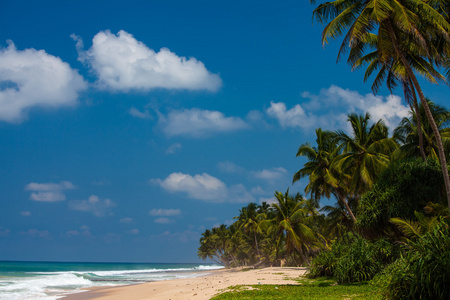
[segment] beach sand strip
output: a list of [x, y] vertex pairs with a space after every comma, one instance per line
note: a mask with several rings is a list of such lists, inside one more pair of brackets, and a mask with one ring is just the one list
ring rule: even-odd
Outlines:
[[254, 269], [246, 269], [241, 268], [217, 270], [208, 272], [209, 275], [195, 278], [160, 281], [128, 286], [112, 287], [103, 287], [90, 289], [86, 292], [82, 292], [65, 297], [64, 300], [88, 300], [92, 299], [103, 300], [145, 300], [149, 299], [156, 300], [207, 300], [231, 286], [240, 285], [256, 285], [260, 284], [295, 285], [299, 284], [297, 280], [306, 273], [306, 268], [270, 267], [272, 268]]

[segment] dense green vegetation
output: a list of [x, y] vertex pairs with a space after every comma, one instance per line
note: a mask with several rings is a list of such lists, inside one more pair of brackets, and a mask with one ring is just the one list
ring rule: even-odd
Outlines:
[[[340, 285], [369, 282], [374, 293], [369, 296], [385, 299], [450, 299], [450, 181], [447, 162], [450, 157], [450, 111], [426, 99], [416, 75], [421, 75], [432, 83], [447, 82], [450, 78], [450, 1], [393, 0], [336, 0], [319, 4], [313, 14], [316, 20], [326, 25], [322, 35], [322, 44], [327, 44], [329, 40], [343, 37], [338, 59], [348, 51], [348, 62], [352, 69], [367, 67], [364, 80], [376, 73], [372, 88], [375, 94], [384, 82], [391, 92], [397, 85], [402, 87], [405, 99], [411, 108], [410, 116], [403, 119], [391, 135], [382, 120], [371, 120], [370, 115], [348, 114], [350, 134], [342, 130], [328, 131], [317, 128], [315, 146], [308, 143], [299, 146], [297, 156], [306, 158], [307, 162], [293, 175], [293, 182], [308, 178], [305, 194], [310, 198], [275, 191], [275, 203], [249, 204], [241, 209], [233, 224], [206, 230], [202, 236], [198, 253], [202, 259], [209, 258], [228, 267], [239, 266], [310, 265], [309, 277], [330, 276]], [[368, 296], [362, 291], [351, 295], [335, 294], [341, 287], [321, 287], [317, 296], [314, 287], [279, 286], [275, 287], [259, 287], [251, 291], [233, 291], [216, 299], [247, 299], [313, 299], [330, 295], [333, 299], [341, 297], [348, 299]], [[322, 198], [335, 199], [335, 205], [319, 206]]]

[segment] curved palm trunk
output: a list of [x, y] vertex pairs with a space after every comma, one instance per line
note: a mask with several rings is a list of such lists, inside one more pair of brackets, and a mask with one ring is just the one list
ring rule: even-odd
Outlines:
[[413, 95], [413, 99], [414, 109], [416, 112], [416, 116], [418, 132], [419, 140], [419, 149], [422, 157], [425, 163], [427, 163], [427, 160], [426, 155], [424, 150], [423, 135], [422, 128], [422, 124], [420, 112], [414, 87], [411, 81], [409, 79], [409, 83], [412, 89]]
[[387, 23], [388, 23], [390, 33], [395, 51], [402, 62], [409, 77], [413, 83], [416, 90], [418, 94], [425, 111], [427, 117], [429, 121], [433, 131], [436, 141], [438, 149], [438, 153], [441, 165], [445, 185], [448, 204], [450, 210], [450, 180], [448, 172], [446, 159], [441, 137], [439, 130], [432, 115], [430, 108], [417, 79], [410, 65], [406, 59], [402, 52], [399, 48], [397, 38], [393, 29], [392, 23], [390, 19]]
[[257, 240], [256, 232], [254, 232], [254, 238], [256, 249], [256, 251], [259, 258], [260, 254], [258, 243]]
[[336, 191], [338, 195], [338, 200], [342, 202], [346, 208], [346, 209], [353, 221], [354, 222], [356, 222], [356, 219], [348, 203], [345, 199], [345, 198], [339, 190], [337, 189]]

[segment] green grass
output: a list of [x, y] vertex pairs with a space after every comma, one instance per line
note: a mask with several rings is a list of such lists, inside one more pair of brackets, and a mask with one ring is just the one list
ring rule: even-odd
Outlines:
[[281, 299], [285, 300], [320, 299], [328, 300], [341, 299], [364, 299], [377, 300], [381, 299], [374, 287], [366, 283], [362, 283], [343, 285], [337, 285], [334, 280], [327, 278], [319, 278], [314, 280], [306, 279], [302, 279], [298, 280], [300, 285], [253, 285], [251, 290], [245, 290], [243, 286], [235, 286], [231, 287], [223, 293], [212, 298], [211, 300], [251, 299], [254, 300]]

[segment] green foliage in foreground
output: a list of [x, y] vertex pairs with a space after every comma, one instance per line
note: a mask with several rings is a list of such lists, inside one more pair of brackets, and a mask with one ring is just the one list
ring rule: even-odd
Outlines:
[[390, 265], [378, 276], [373, 281], [374, 285], [380, 287], [385, 299], [450, 299], [450, 227], [446, 222], [442, 222], [429, 232], [414, 239], [406, 245], [408, 249], [405, 255], [394, 263]]
[[375, 242], [371, 242], [357, 235], [349, 234], [345, 238], [333, 244], [330, 251], [323, 251], [317, 257], [312, 260], [310, 271], [308, 278], [315, 278], [321, 276], [334, 276], [339, 284], [354, 282], [361, 282], [370, 280], [388, 264], [394, 261], [399, 255], [399, 247], [394, 244], [382, 239]]
[[[336, 285], [333, 280], [307, 280], [300, 282], [302, 285], [265, 285], [243, 286], [235, 286], [230, 288], [229, 291], [214, 297], [210, 300], [220, 300], [243, 299], [262, 300], [273, 299], [294, 300], [322, 299], [326, 300], [345, 299], [368, 299], [372, 300], [381, 299], [376, 290], [376, 287], [363, 283], [348, 285]], [[250, 287], [253, 290], [245, 290]]]
[[391, 218], [414, 219], [414, 211], [423, 212], [423, 208], [430, 202], [438, 203], [442, 203], [443, 179], [438, 163], [432, 160], [428, 160], [428, 164], [419, 159], [392, 162], [389, 166], [380, 176], [378, 180], [371, 190], [364, 194], [359, 203], [357, 215], [357, 227], [363, 232], [365, 236], [376, 237], [386, 234], [386, 231], [395, 227], [388, 222]]

